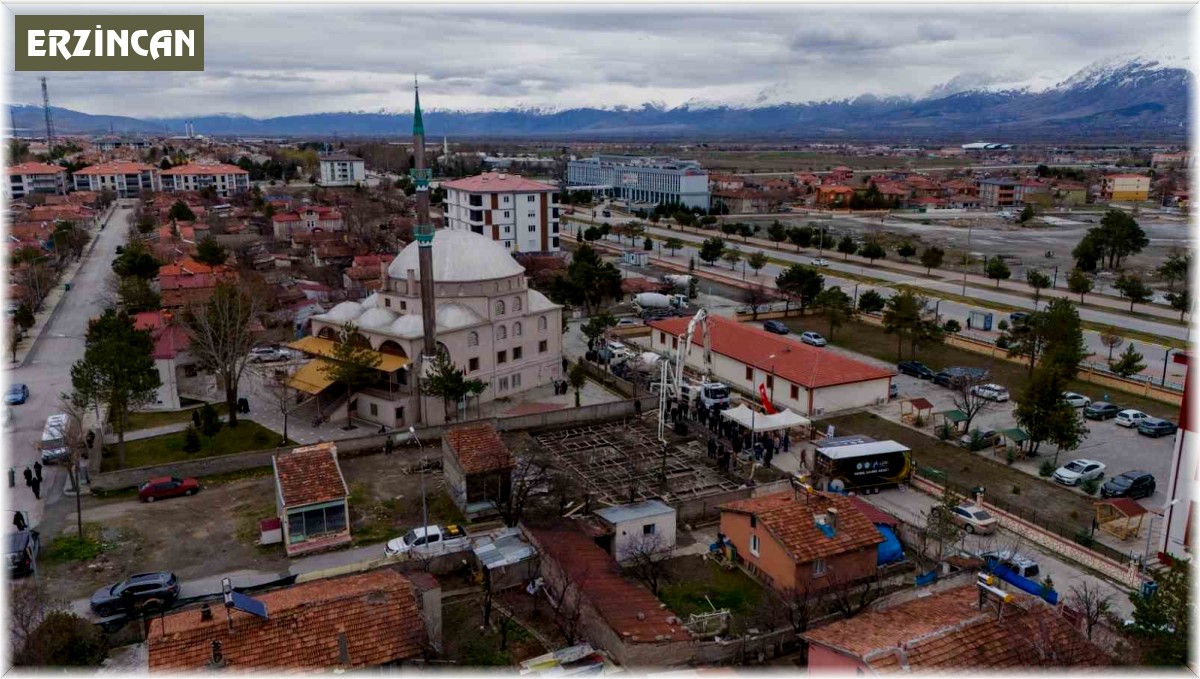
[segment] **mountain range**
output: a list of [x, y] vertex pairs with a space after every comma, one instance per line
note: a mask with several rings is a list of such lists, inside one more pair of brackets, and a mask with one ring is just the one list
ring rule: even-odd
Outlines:
[[[1103, 142], [1112, 141], [1186, 141], [1191, 71], [1170, 61], [1143, 57], [1131, 57], [1095, 63], [1060, 83], [1043, 89], [959, 89], [954, 81], [935, 88], [924, 98], [861, 96], [845, 100], [748, 106], [690, 104], [674, 107], [646, 104], [639, 108], [579, 108], [564, 110], [515, 109], [477, 112], [432, 110], [425, 112], [425, 126], [430, 136], [556, 138], [609, 140], [655, 138], [708, 139], [836, 139], [932, 141], [986, 138], [1005, 141]], [[405, 136], [411, 127], [411, 115], [405, 113], [335, 112], [291, 115], [261, 119], [232, 114], [202, 116], [190, 119], [197, 133], [209, 136], [307, 137], [312, 136]], [[182, 134], [187, 118], [154, 119], [90, 114], [63, 108], [51, 108], [58, 133], [119, 133]], [[35, 135], [44, 126], [41, 106], [19, 105], [12, 107], [13, 125]]]

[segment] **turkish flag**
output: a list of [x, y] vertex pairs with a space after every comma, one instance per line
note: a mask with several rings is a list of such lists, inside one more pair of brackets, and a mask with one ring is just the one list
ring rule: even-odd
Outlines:
[[768, 396], [766, 389], [765, 384], [760, 383], [759, 388], [759, 395], [766, 414], [774, 414], [777, 412], [773, 407]]

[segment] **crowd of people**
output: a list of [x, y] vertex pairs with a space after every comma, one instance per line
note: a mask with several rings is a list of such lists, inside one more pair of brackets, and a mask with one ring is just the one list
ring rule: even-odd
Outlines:
[[734, 461], [738, 459], [745, 461], [752, 459], [763, 466], [771, 466], [775, 454], [790, 453], [792, 441], [790, 431], [754, 432], [737, 422], [722, 416], [722, 409], [718, 407], [709, 408], [700, 400], [694, 405], [685, 400], [680, 400], [667, 405], [666, 419], [679, 431], [681, 424], [688, 422], [704, 427], [709, 433], [707, 445], [708, 456], [720, 470], [732, 472]]

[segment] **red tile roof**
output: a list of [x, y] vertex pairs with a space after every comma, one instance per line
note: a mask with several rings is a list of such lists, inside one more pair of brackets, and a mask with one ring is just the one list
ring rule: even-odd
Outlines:
[[873, 524], [879, 525], [896, 526], [900, 522], [895, 517], [880, 509], [858, 496], [851, 496], [850, 499], [852, 504]]
[[105, 175], [128, 174], [135, 174], [156, 169], [155, 167], [140, 163], [115, 161], [96, 164], [76, 171], [75, 170], [74, 175]]
[[[820, 492], [814, 492], [798, 500], [792, 490], [738, 501], [720, 505], [721, 512], [736, 512], [755, 516], [798, 565], [870, 547], [883, 541], [883, 537], [866, 516], [845, 496]], [[825, 513], [831, 508], [836, 508], [838, 515], [837, 527], [831, 538], [816, 523], [814, 516]]]
[[445, 436], [461, 467], [466, 474], [483, 473], [513, 467], [514, 458], [493, 426], [486, 424], [478, 424], [451, 429]]
[[34, 162], [28, 162], [14, 165], [11, 165], [6, 168], [6, 174], [10, 176], [25, 175], [56, 174], [66, 172], [64, 167], [42, 163]]
[[[326, 672], [332, 669], [373, 667], [421, 656], [426, 634], [414, 583], [394, 570], [384, 569], [339, 578], [317, 580], [253, 596], [267, 606], [269, 619], [264, 620], [239, 611], [231, 611], [233, 630], [220, 602], [212, 603], [212, 620], [202, 621], [199, 609], [191, 608], [155, 621], [148, 638], [150, 670], [157, 673], [207, 670], [212, 656], [212, 641], [218, 641], [229, 671], [275, 670]], [[344, 634], [346, 663], [339, 642]]]
[[558, 189], [553, 185], [526, 179], [518, 175], [490, 172], [471, 177], [444, 182], [440, 185], [444, 188], [473, 192], [554, 192]]
[[[742, 324], [717, 316], [709, 316], [711, 350], [739, 362], [766, 370], [772, 370], [777, 377], [811, 389], [892, 377], [895, 371], [880, 368], [831, 351], [806, 345], [768, 333], [760, 328]], [[674, 336], [683, 335], [690, 319], [686, 317], [651, 321], [650, 326]], [[703, 341], [698, 332], [692, 341], [701, 348]], [[773, 353], [776, 359], [768, 359]]]
[[190, 347], [190, 337], [186, 331], [171, 321], [171, 317], [160, 312], [154, 311], [136, 313], [134, 317], [135, 329], [149, 329], [154, 339], [154, 347], [152, 353], [152, 358], [159, 359], [168, 359], [173, 358]]
[[349, 494], [336, 457], [336, 447], [332, 441], [294, 449], [290, 452], [273, 456], [278, 488], [284, 507], [292, 507], [320, 503], [344, 498]]
[[1111, 506], [1122, 514], [1127, 517], [1136, 517], [1148, 513], [1147, 509], [1134, 500], [1129, 498], [1114, 498], [1096, 502], [1095, 505], [1107, 505]]
[[620, 568], [610, 555], [601, 548], [577, 526], [563, 521], [552, 525], [529, 529], [537, 548], [561, 567], [564, 575], [595, 608], [610, 628], [626, 642], [637, 643], [661, 643], [665, 641], [691, 641], [691, 635], [674, 613], [642, 585], [621, 575]]
[[161, 172], [163, 176], [174, 175], [219, 175], [242, 174], [249, 175], [247, 171], [235, 165], [227, 164], [212, 164], [191, 163], [183, 165], [177, 166]]

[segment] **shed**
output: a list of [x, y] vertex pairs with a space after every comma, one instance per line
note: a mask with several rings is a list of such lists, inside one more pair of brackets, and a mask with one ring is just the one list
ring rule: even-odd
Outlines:
[[618, 562], [624, 562], [644, 553], [670, 552], [676, 545], [676, 510], [658, 499], [604, 508], [594, 513], [612, 530], [612, 542], [608, 550]]
[[338, 463], [336, 446], [332, 441], [294, 449], [290, 452], [276, 455], [272, 458], [277, 492], [277, 512], [283, 528], [283, 539], [287, 555], [292, 556], [342, 545], [351, 542], [350, 524], [348, 518], [348, 489]]
[[457, 507], [470, 519], [477, 518], [495, 513], [501, 504], [507, 501], [511, 488], [512, 476], [515, 460], [493, 425], [484, 423], [458, 427], [447, 432], [443, 439], [443, 472], [447, 491]]
[[932, 403], [924, 398], [918, 397], [901, 402], [901, 413], [902, 421], [911, 423], [918, 418], [925, 420], [931, 416], [934, 407]]
[[953, 431], [958, 431], [961, 424], [965, 423], [968, 419], [967, 415], [960, 410], [955, 409], [935, 413], [942, 418], [943, 424], [950, 427]]
[[633, 266], [646, 266], [649, 261], [650, 252], [643, 250], [627, 249], [622, 252], [622, 263]]
[[1096, 514], [1096, 524], [1099, 529], [1116, 537], [1122, 541], [1138, 537], [1142, 523], [1142, 518], [1148, 511], [1135, 501], [1128, 498], [1114, 498], [1093, 503]]

